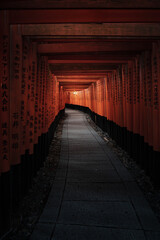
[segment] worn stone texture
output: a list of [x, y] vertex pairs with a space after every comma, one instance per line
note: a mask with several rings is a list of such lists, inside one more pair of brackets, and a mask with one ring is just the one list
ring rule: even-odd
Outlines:
[[[89, 125], [84, 114], [78, 111], [70, 110], [65, 110], [68, 117], [65, 121], [64, 125], [62, 141], [60, 162], [57, 171], [54, 184], [46, 205], [31, 239], [42, 232], [44, 238], [47, 227], [49, 229], [46, 234], [46, 240], [49, 234], [50, 239], [54, 240], [81, 239], [106, 239], [113, 240], [118, 238], [124, 240], [132, 239], [149, 240], [158, 240], [160, 233], [160, 224], [134, 179], [120, 161], [117, 156], [106, 143]], [[41, 225], [42, 229], [38, 230]], [[52, 234], [50, 231], [52, 228]]]

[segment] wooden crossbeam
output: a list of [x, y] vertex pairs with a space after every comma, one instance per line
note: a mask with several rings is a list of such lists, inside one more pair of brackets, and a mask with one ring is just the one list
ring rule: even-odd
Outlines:
[[34, 24], [45, 23], [118, 23], [116, 22], [123, 23], [155, 23], [160, 22], [160, 9], [47, 9], [41, 10], [37, 9], [21, 10], [9, 10], [9, 16], [11, 24], [31, 24], [36, 23]]
[[107, 63], [111, 64], [109, 63], [115, 63], [117, 64], [122, 63], [120, 64], [125, 63], [127, 63], [129, 59], [125, 60], [118, 60], [120, 59], [116, 60], [117, 59], [113, 60], [112, 59], [106, 60], [76, 60], [72, 59], [74, 60], [49, 60], [48, 62], [51, 64], [68, 64], [72, 63], [74, 64], [79, 63], [77, 64], [82, 63], [88, 63], [86, 64], [91, 63], [99, 63], [97, 64], [102, 63]]
[[95, 81], [100, 80], [100, 78], [96, 80], [94, 79], [78, 79], [80, 78], [74, 79], [61, 79], [57, 78], [58, 82], [63, 83], [63, 84], [66, 83], [78, 84], [81, 83], [86, 83], [97, 82]]
[[90, 63], [87, 64], [83, 63], [76, 63], [72, 64], [66, 63], [68, 64], [50, 64], [50, 68], [52, 72], [56, 74], [55, 72], [57, 71], [61, 73], [68, 71], [72, 72], [73, 73], [78, 72], [78, 73], [82, 71], [83, 73], [83, 70], [86, 74], [86, 71], [92, 71], [96, 72], [100, 70], [101, 71], [104, 73], [104, 72], [108, 70], [113, 70], [118, 68], [119, 64], [106, 64]]
[[98, 23], [82, 24], [79, 23], [75, 24], [41, 24], [26, 24], [22, 25], [22, 34], [25, 36], [41, 36], [39, 37], [45, 36], [56, 37], [54, 36], [60, 37], [60, 36], [64, 38], [76, 36], [79, 38], [80, 36], [87, 37], [95, 36], [97, 39], [97, 35], [99, 37], [107, 37], [111, 38], [116, 37], [155, 37], [160, 37], [160, 23], [156, 22], [158, 23], [108, 23], [96, 24]]
[[38, 47], [38, 52], [41, 53], [47, 54], [56, 53], [74, 53], [79, 52], [77, 53], [94, 52], [101, 52], [101, 53], [105, 52], [122, 51], [142, 51], [146, 49], [151, 49], [152, 45], [152, 42], [150, 41], [132, 41], [128, 40], [124, 41], [111, 41], [101, 42], [101, 39], [99, 39], [99, 42], [79, 42], [63, 43], [43, 44], [39, 44]]
[[30, 8], [41, 9], [46, 8], [50, 9], [65, 8], [63, 9], [74, 8], [100, 8], [104, 9], [105, 8], [113, 8], [111, 9], [118, 8], [160, 8], [160, 1], [158, 0], [141, 0], [143, 1], [137, 0], [129, 0], [117, 1], [109, 0], [111, 1], [105, 0], [80, 0], [82, 1], [76, 0], [54, 0], [50, 1], [42, 0], [6, 0], [0, 2], [0, 8], [4, 8], [9, 9], [7, 8], [12, 8], [19, 9], [17, 8], [24, 9], [32, 9]]

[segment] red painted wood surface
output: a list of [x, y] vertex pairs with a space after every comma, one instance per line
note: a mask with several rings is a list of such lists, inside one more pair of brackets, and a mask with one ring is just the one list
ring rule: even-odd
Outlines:
[[11, 97], [10, 106], [10, 144], [11, 162], [13, 165], [20, 164], [21, 141], [21, 104], [20, 106], [21, 100], [21, 90], [22, 70], [22, 42], [21, 31], [19, 27], [20, 26], [12, 26], [11, 29], [11, 39], [12, 37], [11, 46], [11, 72], [10, 93], [10, 99]]
[[29, 65], [29, 59], [28, 61], [29, 55], [29, 41], [28, 39], [24, 39], [22, 49], [22, 73], [21, 90], [21, 155], [24, 155], [25, 153], [26, 147], [26, 143], [27, 129], [28, 131], [26, 124], [27, 126], [27, 111], [28, 93], [28, 83]]
[[31, 72], [31, 82], [30, 89], [31, 87], [30, 98], [30, 129], [29, 127], [30, 136], [29, 138], [30, 146], [29, 148], [30, 154], [33, 154], [34, 150], [35, 138], [35, 129], [36, 125], [35, 121], [36, 109], [36, 90], [37, 72], [37, 47], [36, 43], [32, 43], [31, 50], [31, 60], [30, 64], [31, 69], [30, 74]]
[[[44, 44], [46, 43], [40, 44], [38, 46], [38, 52], [40, 53], [49, 54], [54, 53], [53, 57], [56, 53], [75, 53], [88, 52], [86, 53], [93, 52], [100, 52], [101, 54], [100, 56], [107, 52], [111, 54], [111, 53], [115, 52], [115, 55], [118, 54], [123, 51], [127, 54], [128, 52], [137, 51], [141, 51], [147, 49], [151, 49], [152, 45], [152, 41], [150, 40], [128, 40], [124, 39], [123, 41], [120, 39], [114, 40], [116, 39], [109, 40], [99, 39], [99, 41], [93, 39], [89, 39], [88, 41], [82, 38], [78, 40], [74, 39], [71, 41], [70, 39], [70, 42], [66, 42], [67, 39], [64, 39], [62, 44], [60, 40], [54, 43]], [[45, 39], [42, 39], [41, 42], [45, 41]], [[50, 41], [52, 41], [51, 38]], [[55, 39], [52, 40], [55, 41]]]
[[0, 35], [0, 73], [1, 71], [0, 78], [0, 99], [1, 97], [0, 106], [0, 157], [0, 173], [9, 171], [10, 167], [10, 123], [9, 119], [10, 115], [9, 111], [10, 105], [10, 98], [9, 94], [10, 84], [10, 79], [9, 81], [10, 76], [9, 72], [10, 68], [9, 52], [10, 48], [10, 37], [9, 28], [8, 15], [6, 11], [1, 11], [0, 18], [0, 30], [1, 28]]
[[[160, 72], [159, 68], [160, 58], [160, 44], [159, 41], [153, 44], [152, 51], [145, 51], [138, 55], [136, 55], [134, 59], [116, 69], [106, 73], [106, 77], [98, 79], [93, 83], [90, 82], [90, 86], [86, 89], [78, 92], [74, 95], [74, 89], [71, 89], [69, 94], [68, 103], [84, 105], [91, 108], [91, 110], [100, 115], [106, 116], [108, 120], [113, 121], [121, 127], [126, 127], [129, 131], [144, 137], [144, 141], [150, 145], [156, 151], [160, 151], [159, 136], [160, 138], [159, 121], [160, 117], [159, 108], [160, 95], [159, 94], [160, 80]], [[70, 77], [66, 74], [67, 78], [65, 84]], [[74, 79], [73, 75], [70, 76]], [[63, 81], [61, 83], [63, 86]]]
[[152, 22], [150, 23], [156, 22], [160, 22], [160, 10], [158, 9], [153, 9], [155, 10], [149, 9], [94, 9], [55, 9], [41, 10], [35, 9], [37, 10], [10, 10], [10, 23], [13, 24], [46, 23], [106, 23], [104, 22], [115, 23], [119, 22], [126, 23], [138, 23], [136, 22], [142, 23], [147, 22], [145, 23]]
[[128, 0], [119, 1], [109, 0], [111, 1], [105, 0], [80, 0], [82, 1], [76, 0], [60, 0], [62, 1], [56, 0], [49, 1], [43, 0], [39, 0], [37, 5], [37, 0], [22, 0], [24, 1], [16, 0], [8, 0], [0, 2], [0, 6], [2, 8], [9, 8], [18, 9], [16, 8], [25, 9], [32, 9], [30, 8], [39, 9], [55, 9], [59, 8], [68, 9], [72, 8], [75, 9], [87, 8], [88, 9], [94, 9], [98, 8], [103, 9], [115, 9], [120, 8], [124, 9], [141, 8], [151, 8], [155, 9], [156, 8], [160, 8], [160, 4], [158, 0], [154, 0], [150, 1], [150, 0], [141, 1], [137, 0], [133, 0], [127, 1]]
[[160, 8], [160, 4], [158, 0], [151, 0], [153, 1], [147, 0], [143, 1], [135, 0], [126, 1], [128, 0], [119, 1], [115, 1], [111, 0], [110, 1], [104, 0], [94, 0], [96, 1], [90, 0], [80, 0], [82, 1], [76, 0], [60, 0], [62, 1], [57, 0], [47, 1], [43, 0], [39, 0], [37, 5], [37, 0], [26, 0], [22, 1], [18, 0], [7, 0], [0, 3], [0, 7], [3, 8], [9, 8], [18, 9], [16, 8], [23, 9], [32, 9], [30, 8], [39, 9], [53, 9], [62, 8], [67, 9], [74, 8], [79, 9], [83, 8], [92, 9], [100, 8], [105, 9], [115, 9], [120, 8], [124, 9], [141, 8], [151, 8], [155, 9], [156, 8]]
[[141, 39], [151, 38], [151, 37], [155, 39], [160, 36], [160, 25], [156, 23], [121, 23], [117, 22], [119, 23], [100, 23], [102, 24], [94, 23], [84, 23], [86, 24], [80, 23], [68, 23], [46, 24], [32, 24], [34, 23], [21, 25], [22, 27], [22, 34], [25, 36], [31, 36], [37, 39], [39, 36], [42, 38], [50, 36], [50, 39], [54, 38], [56, 39], [61, 37], [64, 40], [69, 37], [74, 38], [82, 38], [84, 39], [89, 38], [93, 38], [93, 39], [98, 37], [112, 39], [116, 37], [118, 39], [124, 38], [125, 39], [131, 38], [135, 39], [143, 38]]
[[110, 63], [108, 64], [114, 63], [112, 64], [116, 63], [115, 64], [123, 63], [127, 63], [127, 59], [125, 60], [117, 60], [119, 59], [115, 60], [110, 59], [108, 60], [76, 60], [72, 59], [74, 60], [49, 60], [49, 63], [54, 65], [55, 64], [59, 64], [72, 63], [76, 64], [77, 63], [84, 63], [82, 64], [87, 63], [85, 64], [90, 63], [95, 63], [97, 64], [104, 63], [102, 64], [106, 63]]
[[158, 81], [159, 83], [158, 72], [159, 71], [158, 68], [159, 68], [158, 63], [157, 46], [156, 42], [154, 45], [153, 43], [152, 60], [152, 76], [153, 86], [152, 90], [153, 98], [153, 113], [152, 111], [153, 117], [153, 147], [155, 151], [159, 151], [160, 150], [159, 139], [159, 101], [158, 92], [159, 94], [158, 87]]

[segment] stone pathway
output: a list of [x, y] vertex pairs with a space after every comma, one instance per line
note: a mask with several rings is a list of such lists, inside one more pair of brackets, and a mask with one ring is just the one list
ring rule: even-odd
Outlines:
[[62, 141], [60, 161], [57, 170], [55, 180], [46, 205], [36, 226], [29, 240], [120, 240], [160, 240], [160, 224], [133, 178], [117, 157], [106, 144], [102, 138], [98, 135], [88, 123], [83, 112], [67, 109], [66, 112], [68, 116], [64, 123], [62, 135]]

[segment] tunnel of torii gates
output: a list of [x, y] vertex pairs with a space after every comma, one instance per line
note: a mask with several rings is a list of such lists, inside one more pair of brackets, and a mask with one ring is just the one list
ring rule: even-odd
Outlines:
[[[90, 9], [84, 9], [86, 2], [79, 6], [79, 1], [71, 1], [75, 9], [71, 9], [71, 5], [67, 5], [67, 9], [60, 9], [59, 1], [54, 1], [54, 8], [51, 1], [44, 1], [42, 6], [47, 9], [30, 9], [36, 8], [35, 1], [27, 1], [26, 6], [24, 1], [9, 1], [10, 5], [6, 6], [8, 1], [1, 2], [0, 19], [0, 150], [0, 216], [1, 236], [12, 227], [11, 213], [16, 207], [31, 185], [32, 179], [45, 160], [53, 134], [60, 118], [64, 114], [65, 105], [89, 113], [94, 122], [105, 131], [123, 148], [127, 151], [146, 172], [156, 187], [160, 185], [160, 77], [160, 1], [143, 1], [143, 6], [138, 5], [142, 1], [127, 1], [123, 1], [119, 9], [114, 9], [112, 1], [108, 1], [112, 7], [105, 8], [102, 4], [107, 1], [100, 1], [100, 8], [91, 6], [97, 2], [88, 0]], [[131, 9], [130, 2], [136, 9]]]

